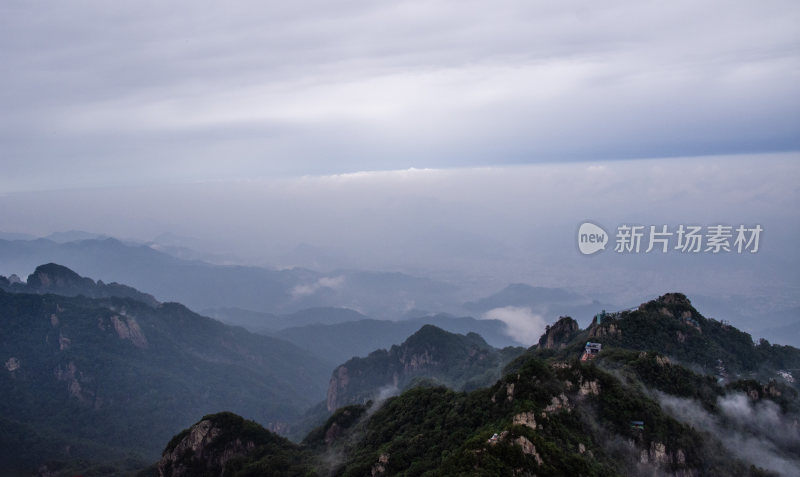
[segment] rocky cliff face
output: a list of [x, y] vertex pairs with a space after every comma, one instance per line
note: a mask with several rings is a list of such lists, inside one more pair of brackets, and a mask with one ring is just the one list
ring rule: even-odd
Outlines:
[[[162, 477], [234, 476], [245, 475], [282, 476], [289, 477], [315, 475], [310, 464], [315, 460], [306, 450], [250, 421], [230, 412], [223, 412], [205, 416], [202, 420], [175, 436], [167, 446], [157, 466], [157, 476]], [[257, 466], [246, 466], [245, 461], [265, 455], [269, 456], [266, 462], [262, 462]]]
[[342, 406], [339, 404], [344, 401], [349, 389], [349, 371], [346, 365], [342, 365], [335, 369], [329, 383], [327, 395], [327, 408], [330, 412]]
[[577, 335], [580, 331], [578, 323], [570, 317], [561, 317], [555, 324], [547, 327], [545, 333], [540, 339], [538, 345], [539, 349], [557, 349], [564, 348], [569, 341]]
[[163, 477], [190, 477], [196, 475], [196, 470], [201, 469], [205, 472], [210, 471], [218, 475], [224, 475], [228, 461], [235, 457], [240, 457], [246, 455], [254, 449], [257, 444], [252, 440], [245, 440], [238, 438], [222, 441], [227, 431], [215, 416], [211, 416], [202, 420], [180, 435], [173, 447], [166, 450], [158, 464], [158, 476]]

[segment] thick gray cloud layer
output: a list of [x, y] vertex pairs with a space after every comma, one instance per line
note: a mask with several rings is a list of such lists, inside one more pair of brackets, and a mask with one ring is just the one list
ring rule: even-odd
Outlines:
[[732, 454], [748, 463], [784, 476], [794, 476], [800, 474], [800, 460], [792, 453], [800, 443], [800, 436], [797, 425], [797, 416], [782, 413], [778, 405], [769, 400], [753, 402], [744, 394], [731, 394], [718, 398], [719, 415], [710, 414], [696, 401], [658, 393], [657, 397], [665, 410], [676, 418], [714, 436]]
[[788, 150], [800, 149], [800, 73], [800, 4], [794, 1], [556, 2], [505, 1], [353, 2], [238, 2], [234, 5], [215, 2], [4, 2], [0, 7], [0, 139], [2, 145], [0, 191], [145, 184], [426, 167], [455, 167], [564, 160]]
[[[800, 221], [796, 220], [800, 199], [800, 155], [794, 154], [597, 162], [481, 168], [405, 170], [247, 181], [19, 193], [0, 196], [0, 216], [5, 230], [45, 235], [57, 230], [81, 229], [145, 241], [165, 233], [192, 238], [176, 241], [198, 249], [238, 255], [243, 263], [282, 266], [342, 267], [409, 271], [464, 282], [474, 280], [482, 286], [475, 296], [485, 295], [512, 282], [575, 288], [593, 297], [612, 296], [615, 303], [639, 304], [646, 295], [678, 290], [712, 295], [767, 296], [774, 308], [796, 307], [800, 289]], [[613, 241], [605, 252], [586, 258], [577, 251], [577, 228], [585, 219], [601, 224], [611, 235], [618, 224], [662, 225], [695, 224], [762, 225], [764, 230], [758, 254], [740, 254], [616, 254]]]

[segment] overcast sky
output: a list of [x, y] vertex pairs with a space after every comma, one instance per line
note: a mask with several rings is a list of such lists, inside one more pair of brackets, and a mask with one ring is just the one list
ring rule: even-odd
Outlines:
[[543, 2], [531, 1], [319, 2], [78, 2], [3, 2], [0, 6], [0, 137], [2, 169], [0, 191], [11, 191], [249, 179], [393, 169], [463, 167], [560, 161], [800, 150], [800, 55], [800, 3], [795, 1]]
[[[325, 256], [327, 265], [425, 271], [506, 283], [513, 281], [630, 294], [678, 289], [690, 282], [711, 292], [742, 294], [766, 287], [768, 295], [796, 304], [800, 291], [797, 245], [800, 223], [800, 1], [610, 1], [240, 2], [76, 2], [1, 2], [0, 15], [0, 231], [38, 234], [77, 229], [142, 240], [162, 239], [234, 257], [244, 263], [288, 266]], [[628, 221], [647, 225], [691, 223], [765, 224], [765, 244], [759, 258], [685, 259], [580, 257], [573, 242], [577, 225], [588, 218], [611, 228]]]

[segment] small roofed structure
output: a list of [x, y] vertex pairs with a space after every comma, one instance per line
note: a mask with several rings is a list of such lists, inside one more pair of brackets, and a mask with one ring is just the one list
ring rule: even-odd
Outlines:
[[644, 422], [642, 421], [631, 421], [630, 423], [631, 429], [640, 430], [644, 430]]
[[603, 344], [597, 343], [587, 342], [585, 346], [584, 352], [581, 358], [582, 362], [587, 360], [592, 359], [601, 351], [602, 345]]
[[594, 316], [594, 319], [597, 325], [601, 324], [608, 314], [604, 308], [602, 311]]

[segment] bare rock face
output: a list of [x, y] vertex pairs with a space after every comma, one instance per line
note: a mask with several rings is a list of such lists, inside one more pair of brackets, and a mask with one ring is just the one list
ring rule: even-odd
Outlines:
[[589, 332], [589, 338], [601, 338], [606, 336], [610, 337], [621, 336], [623, 331], [614, 323], [610, 323], [592, 327]]
[[523, 425], [535, 430], [537, 428], [537, 424], [535, 418], [535, 414], [532, 412], [524, 412], [514, 416], [512, 423], [514, 425]]
[[510, 403], [511, 402], [513, 401], [514, 393], [515, 383], [507, 383], [506, 388], [507, 399]]
[[542, 417], [547, 417], [547, 415], [556, 412], [563, 410], [568, 412], [572, 410], [572, 406], [569, 401], [568, 397], [562, 392], [560, 395], [552, 397], [550, 404], [546, 407], [542, 413]]
[[539, 348], [548, 349], [556, 349], [563, 348], [580, 330], [578, 323], [570, 317], [561, 317], [555, 324], [547, 327], [545, 333], [539, 340]]
[[384, 453], [380, 455], [377, 462], [373, 466], [371, 470], [371, 476], [374, 477], [385, 475], [386, 471], [386, 465], [389, 461], [389, 455]]
[[217, 423], [210, 419], [204, 419], [191, 427], [180, 439], [171, 449], [167, 448], [158, 464], [158, 472], [160, 477], [190, 477], [196, 475], [198, 470], [211, 471], [223, 476], [227, 462], [236, 457], [244, 456], [255, 448], [255, 442], [237, 439], [226, 442], [219, 442], [224, 431]]
[[57, 366], [54, 370], [55, 379], [66, 383], [66, 388], [70, 397], [84, 404], [91, 404], [95, 402], [95, 395], [91, 390], [85, 389], [83, 385], [90, 383], [92, 379], [84, 373], [78, 369], [73, 361], [69, 361], [67, 364]]
[[134, 317], [111, 316], [111, 320], [115, 330], [120, 339], [130, 341], [135, 346], [141, 348], [146, 348], [148, 344], [146, 337]]
[[18, 358], [14, 357], [10, 357], [5, 363], [5, 367], [8, 372], [12, 374], [11, 375], [13, 378], [15, 374], [15, 371], [19, 369], [21, 365], [20, 366], [20, 361]]
[[63, 333], [59, 333], [59, 350], [62, 351], [69, 349], [71, 345], [71, 340], [65, 336], [64, 337]]
[[435, 360], [434, 360], [430, 351], [426, 349], [421, 352], [423, 353], [404, 353], [400, 358], [400, 362], [403, 366], [403, 371], [406, 373], [411, 373], [416, 372], [437, 364]]
[[541, 457], [538, 453], [533, 443], [528, 439], [524, 436], [520, 436], [514, 441], [521, 449], [524, 454], [533, 456], [538, 465], [542, 465], [543, 461]]
[[590, 380], [581, 380], [580, 387], [578, 391], [580, 396], [594, 395], [598, 395], [600, 391], [600, 386], [597, 380], [588, 381]]
[[[660, 442], [651, 442], [649, 448], [645, 448], [640, 450], [639, 462], [643, 464], [653, 464], [661, 468], [667, 468], [671, 466], [683, 467], [686, 463], [686, 457], [683, 449], [678, 449], [673, 452], [668, 452], [665, 445]], [[694, 469], [677, 469], [676, 475], [687, 477], [694, 476], [695, 474]]]
[[343, 365], [335, 369], [330, 381], [327, 396], [327, 408], [330, 412], [341, 406], [340, 397], [347, 389], [350, 381], [347, 367]]

